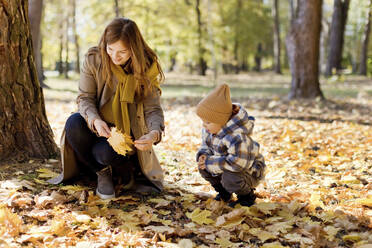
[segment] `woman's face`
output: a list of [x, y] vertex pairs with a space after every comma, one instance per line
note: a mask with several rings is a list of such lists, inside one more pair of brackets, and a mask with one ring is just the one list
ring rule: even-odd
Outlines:
[[119, 40], [111, 44], [108, 44], [106, 50], [112, 61], [115, 65], [122, 65], [126, 63], [131, 56], [131, 53], [129, 49], [125, 46], [121, 40]]

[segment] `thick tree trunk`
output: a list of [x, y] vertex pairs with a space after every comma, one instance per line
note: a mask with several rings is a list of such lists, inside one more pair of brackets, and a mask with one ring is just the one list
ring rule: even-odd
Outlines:
[[200, 4], [200, 0], [196, 0], [195, 10], [196, 12], [197, 17], [197, 21], [198, 43], [198, 69], [199, 75], [206, 75], [207, 65], [207, 64], [204, 58], [205, 50], [205, 49], [202, 43], [203, 34], [201, 18]]
[[363, 75], [367, 75], [367, 61], [368, 53], [369, 39], [371, 27], [371, 22], [372, 16], [371, 18], [372, 12], [372, 0], [371, 0], [370, 5], [367, 23], [366, 24], [364, 33], [362, 49], [361, 53], [360, 68], [360, 74]]
[[75, 47], [76, 61], [75, 71], [78, 73], [80, 73], [80, 55], [79, 36], [78, 37], [76, 26], [76, 0], [71, 0], [72, 2], [72, 26], [74, 38]]
[[273, 31], [274, 39], [274, 71], [279, 74], [281, 74], [281, 64], [280, 60], [281, 54], [281, 50], [280, 29], [278, 5], [278, 0], [274, 0], [273, 2], [272, 13], [274, 21], [274, 33]]
[[342, 53], [344, 41], [344, 35], [348, 12], [350, 0], [334, 0], [334, 10], [332, 18], [331, 30], [329, 44], [329, 50], [325, 76], [331, 76], [334, 69], [338, 70], [342, 69], [341, 60], [342, 62]]
[[314, 0], [310, 1], [306, 0], [299, 0], [297, 7], [297, 13], [293, 18], [286, 42], [292, 78], [292, 82], [289, 97], [290, 99], [295, 98], [307, 98], [324, 97], [320, 89], [318, 71], [319, 73], [319, 49], [321, 25], [322, 0]]
[[42, 87], [46, 87], [47, 86], [43, 83], [44, 79], [42, 62], [41, 45], [42, 44], [41, 40], [41, 36], [40, 27], [42, 15], [43, 5], [43, 0], [29, 0], [28, 8], [30, 24], [32, 39], [34, 55], [38, 78], [40, 83]]
[[0, 37], [0, 78], [0, 161], [11, 159], [14, 160], [25, 160], [31, 157], [40, 158], [49, 158], [57, 154], [58, 149], [53, 139], [53, 134], [46, 116], [43, 95], [37, 76], [32, 49], [31, 35], [29, 27], [28, 10], [27, 1], [15, 0], [11, 1], [2, 1], [0, 12], [0, 24], [1, 28]]

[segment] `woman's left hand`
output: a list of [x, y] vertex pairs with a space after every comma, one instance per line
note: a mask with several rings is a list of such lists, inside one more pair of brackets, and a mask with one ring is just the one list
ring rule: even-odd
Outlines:
[[158, 139], [158, 131], [154, 130], [149, 133], [145, 135], [144, 135], [137, 140], [134, 141], [134, 145], [137, 149], [142, 151], [146, 151], [151, 149], [154, 142], [155, 143]]

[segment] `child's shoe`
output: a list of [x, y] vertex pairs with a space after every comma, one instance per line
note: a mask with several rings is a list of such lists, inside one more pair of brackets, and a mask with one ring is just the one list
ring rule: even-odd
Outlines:
[[212, 185], [214, 188], [218, 193], [214, 199], [214, 200], [219, 201], [223, 200], [224, 202], [228, 202], [231, 198], [232, 194], [225, 190], [227, 189], [223, 188], [222, 184], [217, 184], [219, 185]]
[[255, 202], [256, 196], [252, 190], [249, 194], [245, 195], [237, 195], [238, 199], [237, 201], [229, 203], [229, 206], [233, 208], [238, 204], [242, 205], [240, 206], [245, 206], [249, 207], [253, 205]]

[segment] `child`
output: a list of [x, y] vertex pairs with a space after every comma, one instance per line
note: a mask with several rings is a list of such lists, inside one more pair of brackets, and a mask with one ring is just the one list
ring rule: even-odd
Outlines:
[[230, 97], [230, 90], [227, 84], [222, 84], [216, 88], [200, 101], [196, 108], [196, 114], [200, 117], [203, 122], [202, 137], [202, 143], [201, 147], [197, 153], [196, 158], [200, 172], [203, 178], [210, 182], [211, 184], [218, 193], [214, 200], [227, 202], [230, 200], [232, 193], [236, 193], [238, 200], [229, 204], [232, 208], [238, 203], [243, 206], [250, 206], [254, 204], [256, 197], [253, 190], [264, 177], [265, 162], [263, 157], [259, 152], [259, 144], [250, 137], [254, 126], [254, 120], [241, 105], [236, 103], [232, 104]]

